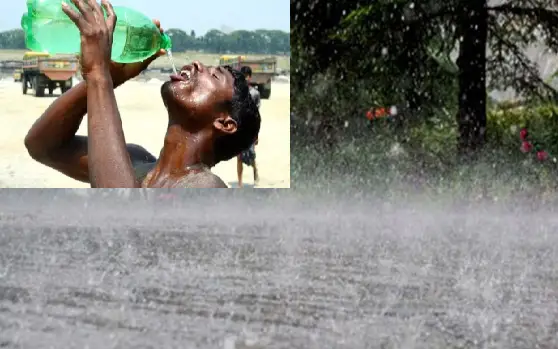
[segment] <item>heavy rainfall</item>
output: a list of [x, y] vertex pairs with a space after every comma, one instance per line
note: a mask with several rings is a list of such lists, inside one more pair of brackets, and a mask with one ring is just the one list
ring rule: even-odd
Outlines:
[[[510, 1], [459, 0], [437, 1], [382, 0], [376, 1], [291, 1], [292, 78], [291, 83], [291, 162], [294, 191], [325, 195], [336, 201], [338, 220], [325, 214], [323, 220], [342, 237], [335, 250], [352, 243], [365, 249], [345, 253], [345, 257], [358, 255], [362, 260], [344, 268], [347, 276], [367, 262], [369, 266], [344, 286], [346, 295], [357, 285], [370, 291], [373, 297], [359, 304], [351, 324], [338, 332], [345, 342], [329, 345], [335, 348], [549, 348], [557, 346], [557, 324], [551, 319], [556, 313], [556, 278], [547, 266], [556, 264], [555, 234], [556, 228], [558, 133], [557, 83], [558, 61], [558, 11], [555, 2], [542, 0]], [[365, 310], [375, 306], [378, 310], [373, 315]], [[322, 199], [316, 201], [315, 210], [324, 205]], [[333, 228], [337, 222], [347, 228]]]
[[309, 195], [293, 191], [254, 191], [214, 192], [208, 195], [206, 190], [174, 192], [174, 201], [154, 190], [136, 198], [128, 191], [99, 191], [93, 196], [85, 190], [3, 190], [0, 197], [2, 231], [0, 242], [0, 344], [5, 348], [420, 348], [532, 348], [536, 342], [556, 347], [556, 255], [558, 219], [552, 210], [522, 212], [485, 203], [471, 206], [455, 203], [448, 208], [425, 200], [378, 199], [371, 195]]

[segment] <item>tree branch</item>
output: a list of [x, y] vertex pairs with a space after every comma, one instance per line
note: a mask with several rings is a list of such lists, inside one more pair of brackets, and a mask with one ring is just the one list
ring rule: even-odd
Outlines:
[[542, 89], [550, 93], [554, 98], [558, 97], [558, 91], [553, 87], [546, 82], [539, 76], [538, 72], [534, 71], [528, 64], [529, 59], [524, 56], [525, 55], [521, 53], [520, 49], [508, 40], [497, 33], [493, 28], [490, 33], [501, 45], [508, 49], [511, 54], [516, 58], [520, 65], [524, 70], [529, 75], [533, 78], [534, 82], [537, 86], [533, 84], [529, 84], [525, 79], [525, 81], [529, 86], [530, 92], [534, 93], [538, 97], [542, 99], [548, 98], [544, 96], [537, 91], [537, 87], [542, 87]]
[[452, 16], [457, 13], [457, 9], [450, 7], [445, 7], [436, 11], [428, 12], [424, 12], [410, 18], [405, 18], [403, 22], [407, 25], [413, 26], [417, 24], [427, 22], [436, 19], [448, 16]]
[[518, 7], [508, 4], [498, 6], [488, 7], [488, 10], [500, 13], [522, 16], [535, 17], [540, 19], [546, 22], [549, 21], [554, 21], [554, 23], [558, 22], [558, 11], [538, 7], [532, 8]]

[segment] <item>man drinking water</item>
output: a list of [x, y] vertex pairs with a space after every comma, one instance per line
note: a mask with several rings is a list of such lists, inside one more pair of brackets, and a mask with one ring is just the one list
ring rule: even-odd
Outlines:
[[[168, 127], [158, 159], [141, 146], [133, 144], [126, 144], [114, 89], [139, 74], [164, 51], [141, 63], [117, 64], [110, 61], [113, 33], [117, 20], [112, 5], [106, 0], [101, 2], [106, 14], [106, 20], [100, 5], [94, 0], [73, 0], [78, 12], [63, 2], [63, 10], [78, 27], [81, 35], [81, 60], [83, 81], [57, 99], [32, 126], [24, 141], [30, 155], [36, 160], [74, 179], [90, 183], [92, 187], [107, 188], [121, 188], [132, 187], [227, 188], [226, 184], [209, 170], [217, 163], [231, 159], [252, 145], [257, 138], [260, 126], [260, 117], [258, 109], [252, 98], [245, 78], [240, 72], [224, 67], [207, 67], [196, 61], [182, 68], [179, 75], [173, 75], [161, 86], [161, 96], [168, 112]], [[76, 136], [77, 131], [85, 114], [88, 116], [88, 137]]]
[[[239, 187], [243, 187], [242, 177], [243, 173], [243, 164], [246, 164], [248, 166], [252, 166], [253, 170], [254, 182], [256, 186], [259, 180], [257, 165], [256, 160], [255, 145], [259, 144], [258, 143], [258, 138], [256, 138], [255, 142], [247, 149], [241, 152], [237, 157], [237, 167], [238, 183]], [[260, 95], [259, 91], [255, 88], [249, 84], [249, 91], [252, 98], [258, 109], [259, 109], [260, 105]], [[241, 72], [244, 76], [247, 82], [250, 83], [252, 76], [252, 71], [249, 66], [245, 66], [241, 68]]]

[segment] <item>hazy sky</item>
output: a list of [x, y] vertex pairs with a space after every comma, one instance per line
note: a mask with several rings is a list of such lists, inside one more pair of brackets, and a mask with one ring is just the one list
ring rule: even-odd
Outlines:
[[[160, 19], [164, 29], [177, 28], [187, 31], [195, 30], [197, 35], [202, 35], [210, 29], [220, 29], [224, 26], [236, 29], [277, 29], [289, 31], [290, 23], [290, 2], [286, 0], [238, 0], [234, 1], [216, 0], [193, 1], [189, 0], [113, 0], [112, 5], [131, 7], [151, 17]], [[0, 31], [19, 28], [21, 16], [26, 10], [26, 0], [2, 0], [2, 11], [0, 11]]]

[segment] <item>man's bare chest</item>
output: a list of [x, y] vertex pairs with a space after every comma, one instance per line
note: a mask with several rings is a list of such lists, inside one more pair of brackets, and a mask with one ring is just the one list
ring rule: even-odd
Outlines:
[[194, 168], [184, 171], [177, 172], [172, 174], [164, 174], [158, 173], [155, 169], [156, 163], [142, 163], [134, 166], [136, 177], [141, 183], [142, 188], [204, 188], [208, 187], [208, 184], [213, 183], [215, 175], [206, 167]]

